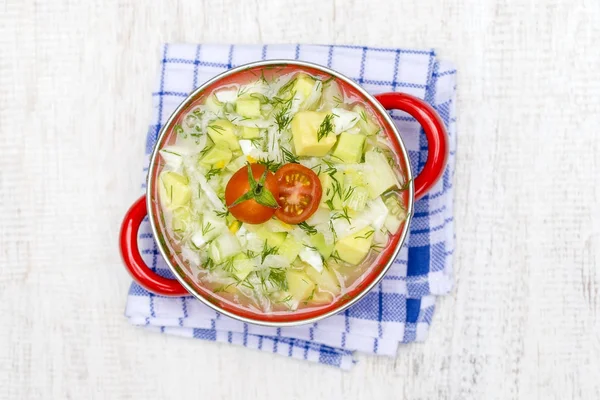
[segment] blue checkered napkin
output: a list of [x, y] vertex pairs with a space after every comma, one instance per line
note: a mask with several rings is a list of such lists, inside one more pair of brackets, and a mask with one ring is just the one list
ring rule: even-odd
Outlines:
[[[154, 112], [146, 142], [146, 155], [150, 154], [161, 126], [180, 103], [193, 89], [222, 71], [251, 61], [280, 58], [305, 60], [327, 66], [351, 77], [372, 93], [400, 91], [418, 96], [434, 106], [448, 127], [450, 142], [449, 164], [443, 176], [430, 193], [417, 202], [408, 240], [386, 277], [359, 302], [344, 312], [317, 323], [298, 327], [280, 328], [261, 327], [238, 322], [213, 311], [192, 297], [168, 298], [153, 295], [134, 283], [130, 288], [125, 314], [133, 324], [165, 333], [235, 344], [348, 369], [354, 364], [354, 351], [375, 354], [394, 356], [399, 343], [425, 340], [433, 316], [435, 296], [447, 293], [452, 286], [451, 265], [454, 242], [452, 191], [456, 142], [455, 121], [455, 70], [452, 65], [438, 60], [432, 50], [389, 49], [351, 46], [285, 45], [260, 46], [198, 45], [169, 44], [163, 48], [160, 76], [153, 96]], [[415, 120], [402, 112], [391, 112], [408, 148], [413, 171], [419, 171], [426, 161], [427, 145], [424, 135]], [[154, 270], [166, 276], [172, 276], [154, 242], [148, 220], [142, 224], [139, 234], [140, 247], [145, 261]]]

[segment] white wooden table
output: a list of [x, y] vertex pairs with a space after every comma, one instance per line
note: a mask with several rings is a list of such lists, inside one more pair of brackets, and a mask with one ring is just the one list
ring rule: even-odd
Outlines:
[[[340, 0], [253, 1], [3, 0], [0, 4], [0, 398], [21, 399], [163, 398], [246, 399], [344, 398], [349, 399], [600, 399], [600, 25], [600, 4], [597, 0], [545, 1], [410, 0], [406, 1]], [[456, 284], [452, 294], [440, 300], [428, 341], [401, 348], [396, 359], [363, 357], [351, 373], [235, 347], [152, 334], [130, 326], [122, 315], [129, 281], [117, 251], [117, 231], [126, 208], [138, 196], [144, 136], [150, 116], [150, 95], [156, 76], [160, 47], [163, 41], [262, 43], [346, 43], [389, 46], [436, 47], [441, 56], [455, 61], [459, 69], [459, 147], [456, 180]]]

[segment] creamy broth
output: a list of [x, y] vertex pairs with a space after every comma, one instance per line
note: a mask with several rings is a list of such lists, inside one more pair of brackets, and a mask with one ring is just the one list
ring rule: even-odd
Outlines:
[[[261, 312], [280, 312], [327, 305], [344, 295], [355, 286], [406, 219], [406, 208], [401, 193], [407, 186], [396, 169], [390, 143], [370, 108], [342, 90], [335, 79], [300, 72], [278, 76], [271, 71], [269, 78], [261, 75], [239, 84], [227, 84], [214, 90], [191, 107], [173, 128], [174, 142], [160, 150], [160, 173], [158, 179], [160, 205], [171, 244], [202, 285], [224, 300]], [[288, 163], [298, 163], [312, 170], [318, 177], [323, 192], [317, 211], [301, 224], [288, 224], [274, 217], [261, 224], [242, 223], [233, 216], [225, 203], [225, 189], [235, 172], [250, 164], [261, 164], [274, 173]]]

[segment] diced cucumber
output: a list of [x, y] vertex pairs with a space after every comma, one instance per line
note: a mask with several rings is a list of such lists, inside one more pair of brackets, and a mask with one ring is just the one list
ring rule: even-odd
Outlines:
[[332, 270], [326, 268], [319, 272], [312, 268], [305, 268], [305, 272], [309, 278], [317, 284], [319, 290], [323, 290], [329, 292], [334, 295], [340, 293], [341, 287], [338, 280], [336, 276]]
[[404, 220], [400, 220], [397, 216], [389, 214], [385, 220], [384, 225], [388, 232], [392, 234], [396, 234], [398, 230], [403, 221]]
[[286, 275], [288, 290], [293, 299], [297, 302], [303, 301], [309, 297], [314, 288], [315, 283], [311, 281], [309, 277], [304, 273], [291, 270], [287, 270]]
[[346, 262], [353, 265], [358, 265], [367, 256], [373, 241], [374, 229], [371, 227], [366, 227], [359, 231], [341, 239], [336, 243], [335, 248], [341, 259]]
[[247, 139], [252, 139], [259, 138], [260, 136], [260, 132], [259, 128], [255, 127], [242, 126], [242, 138]]
[[343, 208], [342, 200], [343, 180], [344, 176], [342, 172], [336, 171], [335, 173], [331, 174], [324, 172], [318, 175], [322, 186], [322, 191], [321, 206], [326, 208], [338, 210]]
[[289, 263], [293, 262], [297, 257], [299, 253], [302, 248], [302, 244], [296, 240], [292, 235], [288, 235], [278, 248], [278, 253], [287, 259]]
[[174, 232], [179, 233], [185, 232], [190, 221], [190, 212], [188, 208], [184, 207], [179, 207], [173, 211], [171, 224]]
[[224, 119], [221, 119], [210, 122], [207, 130], [210, 137], [215, 144], [222, 143], [226, 144], [231, 151], [239, 150], [240, 148], [237, 138], [235, 134], [235, 126], [229, 121]]
[[203, 157], [198, 161], [205, 166], [213, 166], [219, 168], [223, 168], [229, 163], [232, 158], [232, 152], [228, 146], [228, 145], [222, 142], [218, 142], [211, 149], [207, 151]]
[[191, 198], [191, 190], [188, 185], [189, 181], [188, 178], [175, 172], [168, 171], [160, 173], [160, 182], [163, 183], [159, 185], [159, 195], [162, 203], [168, 208], [172, 209], [187, 204]]
[[319, 157], [323, 156], [329, 152], [336, 142], [336, 136], [333, 132], [329, 132], [319, 140], [318, 135], [319, 128], [329, 113], [310, 111], [301, 111], [296, 113], [291, 122], [291, 130], [295, 149], [298, 156], [315, 156]]
[[362, 133], [369, 136], [371, 135], [375, 135], [380, 129], [379, 125], [374, 122], [366, 111], [362, 105], [358, 104], [353, 107], [353, 111], [359, 115], [358, 125], [360, 128]]
[[245, 279], [249, 273], [253, 271], [256, 267], [255, 264], [244, 254], [242, 253], [235, 256], [233, 260], [234, 273], [236, 277], [240, 280]]
[[319, 232], [311, 236], [311, 243], [325, 260], [329, 258], [333, 250], [333, 243], [327, 243], [326, 239], [323, 233]]
[[246, 156], [242, 155], [242, 156], [237, 157], [230, 162], [226, 167], [227, 170], [231, 172], [235, 172], [237, 171], [246, 164], [247, 160]]
[[299, 253], [299, 256], [301, 260], [309, 264], [311, 267], [320, 272], [323, 270], [323, 259], [320, 253], [313, 249], [308, 247], [304, 247]]
[[329, 110], [338, 106], [344, 103], [344, 96], [338, 83], [334, 79], [324, 84], [319, 110]]
[[332, 155], [336, 161], [340, 161], [344, 163], [359, 163], [362, 157], [363, 148], [366, 138], [366, 136], [359, 134], [353, 134], [346, 132], [342, 132], [339, 136], [337, 143]]
[[284, 241], [286, 239], [287, 233], [283, 232], [272, 232], [268, 230], [264, 227], [261, 227], [256, 230], [256, 234], [264, 240], [266, 241], [268, 247], [279, 247]]
[[396, 176], [384, 154], [375, 150], [365, 152], [365, 164], [369, 165], [372, 170], [372, 173], [366, 174], [367, 186], [371, 199], [374, 199], [387, 190], [395, 186], [398, 186], [398, 182]]
[[246, 99], [239, 98], [236, 103], [236, 112], [244, 117], [251, 118], [256, 118], [261, 116], [261, 105], [259, 100], [254, 98], [244, 98]]

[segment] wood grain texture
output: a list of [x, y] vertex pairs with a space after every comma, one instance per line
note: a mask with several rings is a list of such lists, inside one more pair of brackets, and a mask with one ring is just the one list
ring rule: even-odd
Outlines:
[[[600, 61], [600, 4], [597, 0], [543, 1], [410, 0], [406, 1], [342, 0], [247, 1], [3, 0], [0, 4], [0, 230], [0, 399], [178, 398], [227, 399], [303, 398], [394, 399], [600, 399]], [[129, 280], [117, 252], [117, 234], [122, 216], [139, 192], [144, 137], [150, 116], [150, 95], [156, 76], [162, 41], [238, 43], [337, 43], [438, 48], [440, 56], [453, 60], [459, 68], [459, 143], [455, 201], [457, 244], [454, 292], [439, 301], [430, 336], [426, 342], [402, 347], [396, 359], [363, 357], [351, 373], [234, 347], [147, 333], [128, 324], [122, 314]]]

